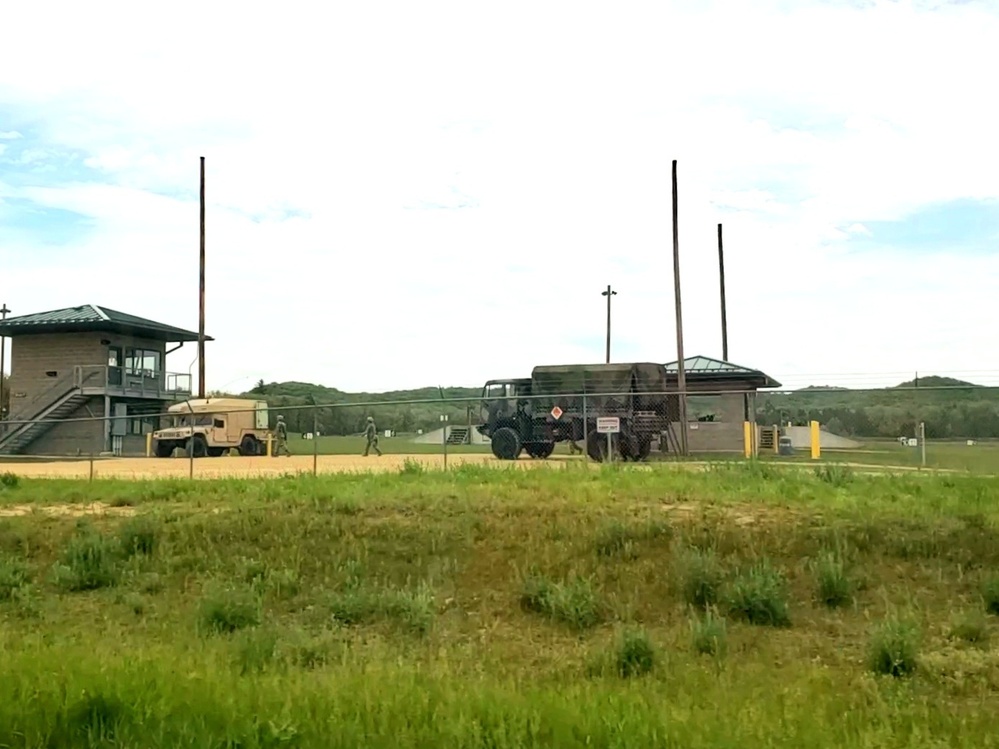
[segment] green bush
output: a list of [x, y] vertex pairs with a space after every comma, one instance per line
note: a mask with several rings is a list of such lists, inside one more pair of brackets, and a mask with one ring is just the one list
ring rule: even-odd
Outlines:
[[870, 670], [877, 674], [891, 676], [896, 678], [907, 676], [914, 672], [917, 666], [918, 637], [914, 625], [897, 619], [891, 619], [881, 624], [874, 632], [870, 642], [868, 662]]
[[713, 608], [708, 608], [702, 617], [695, 613], [690, 622], [693, 647], [696, 653], [717, 656], [724, 655], [727, 649], [727, 627], [724, 618], [718, 616]]
[[17, 592], [29, 584], [29, 574], [27, 566], [19, 560], [8, 558], [0, 558], [0, 602], [12, 600]]
[[647, 633], [643, 630], [628, 630], [623, 633], [617, 646], [616, 655], [617, 672], [623, 678], [629, 678], [649, 673], [655, 665], [656, 655], [655, 649]]
[[55, 569], [56, 584], [62, 589], [73, 592], [92, 590], [118, 585], [120, 577], [118, 558], [119, 548], [115, 541], [90, 530], [84, 530], [81, 534], [71, 539]]
[[713, 550], [689, 549], [682, 556], [680, 562], [680, 570], [683, 598], [688, 604], [701, 608], [705, 608], [715, 604], [718, 600], [724, 577], [724, 571]]
[[752, 624], [782, 627], [790, 625], [786, 583], [783, 574], [772, 568], [769, 562], [764, 561], [755, 565], [735, 579], [729, 596], [728, 607], [730, 613]]
[[817, 599], [829, 608], [835, 608], [847, 603], [852, 599], [853, 591], [853, 585], [847, 574], [842, 558], [834, 552], [825, 552], [819, 558], [815, 565], [815, 573], [817, 580]]
[[525, 578], [521, 600], [521, 606], [527, 610], [539, 613], [555, 621], [563, 623], [576, 630], [589, 629], [601, 621], [601, 608], [599, 598], [590, 580], [576, 576], [564, 582], [554, 582], [545, 577], [534, 574]]
[[124, 524], [119, 532], [119, 540], [122, 551], [128, 556], [139, 555], [149, 556], [153, 554], [158, 542], [160, 526], [151, 516], [139, 516], [131, 519]]
[[243, 587], [219, 587], [209, 593], [201, 603], [200, 614], [201, 625], [207, 632], [217, 634], [229, 634], [245, 628], [259, 625], [261, 621], [261, 611], [259, 601], [251, 589]]
[[19, 477], [15, 474], [11, 472], [0, 473], [0, 490], [8, 489], [12, 490], [17, 488], [19, 484]]

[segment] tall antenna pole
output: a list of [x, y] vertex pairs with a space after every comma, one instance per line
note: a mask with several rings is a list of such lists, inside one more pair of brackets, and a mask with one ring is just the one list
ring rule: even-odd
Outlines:
[[679, 257], [678, 222], [677, 165], [675, 158], [672, 162], [672, 201], [674, 286], [677, 350], [679, 418], [681, 429], [680, 439], [681, 455], [688, 455], [688, 431], [686, 401], [686, 379], [683, 346], [681, 293]]
[[606, 290], [600, 293], [607, 297], [607, 314], [606, 337], [606, 363], [610, 363], [611, 329], [611, 296], [616, 295], [618, 292], [612, 290], [610, 285], [608, 285]]
[[720, 287], [722, 342], [722, 360], [728, 362], [727, 320], [726, 307], [725, 276], [723, 246], [722, 225], [720, 222], [717, 227], [718, 237], [718, 251], [719, 265]]
[[199, 380], [198, 387], [199, 398], [205, 398], [205, 362], [204, 358], [205, 350], [205, 157], [201, 156], [200, 161], [200, 256], [199, 279], [199, 303], [198, 376]]

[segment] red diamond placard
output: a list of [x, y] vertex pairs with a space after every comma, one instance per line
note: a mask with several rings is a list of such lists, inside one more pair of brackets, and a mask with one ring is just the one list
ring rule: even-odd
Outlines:
[[558, 420], [563, 413], [562, 409], [556, 405], [550, 412], [554, 419]]

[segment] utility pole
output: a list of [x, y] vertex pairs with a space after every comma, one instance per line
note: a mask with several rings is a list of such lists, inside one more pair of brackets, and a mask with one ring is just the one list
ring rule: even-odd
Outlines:
[[[3, 408], [4, 394], [4, 380], [5, 360], [6, 340], [5, 336], [0, 335], [0, 419], [5, 418], [5, 413]], [[7, 307], [5, 303], [0, 308], [0, 321], [5, 321], [7, 316], [11, 311]]]
[[610, 364], [611, 331], [611, 298], [613, 295], [617, 295], [617, 292], [612, 290], [610, 285], [608, 285], [606, 290], [600, 294], [607, 297], [607, 312], [606, 335], [606, 363]]
[[725, 280], [722, 227], [722, 223], [717, 224], [718, 244], [718, 252], [720, 284], [721, 320], [722, 334], [722, 360], [728, 362], [727, 322], [726, 303]]
[[680, 422], [680, 439], [681, 455], [688, 455], [688, 431], [686, 401], [686, 378], [683, 345], [680, 273], [679, 260], [677, 175], [677, 160], [673, 159], [672, 164], [672, 200], [674, 289], [677, 349], [678, 399], [678, 415]]
[[205, 398], [205, 363], [204, 359], [205, 347], [205, 157], [201, 156], [200, 161], [200, 253], [199, 276], [199, 336], [198, 341], [199, 383], [198, 388], [199, 398]]

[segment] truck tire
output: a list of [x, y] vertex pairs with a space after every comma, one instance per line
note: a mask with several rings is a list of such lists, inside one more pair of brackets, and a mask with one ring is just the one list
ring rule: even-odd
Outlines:
[[212, 448], [208, 448], [208, 455], [211, 457], [219, 457], [223, 456], [227, 449], [223, 447], [214, 447]]
[[513, 429], [509, 427], [502, 427], [495, 432], [491, 439], [491, 448], [494, 456], [501, 460], [514, 460], [518, 458], [522, 449], [522, 444], [519, 434]]
[[167, 458], [171, 456], [176, 446], [175, 442], [161, 441], [156, 443], [155, 452], [156, 457], [161, 458]]
[[188, 454], [193, 456], [195, 458], [204, 458], [208, 453], [207, 442], [203, 436], [199, 434], [195, 434], [188, 442], [187, 447]]
[[524, 448], [530, 457], [536, 459], [547, 459], [553, 453], [555, 446], [555, 442], [533, 442], [524, 444]]
[[259, 445], [258, 441], [251, 435], [246, 435], [242, 440], [238, 449], [240, 456], [254, 456], [260, 454]]
[[[586, 447], [588, 456], [596, 462], [605, 462], [608, 460], [607, 449], [607, 438], [605, 434], [601, 434], [594, 431], [588, 434]], [[617, 452], [619, 448], [619, 444], [618, 435], [612, 435], [612, 450]]]

